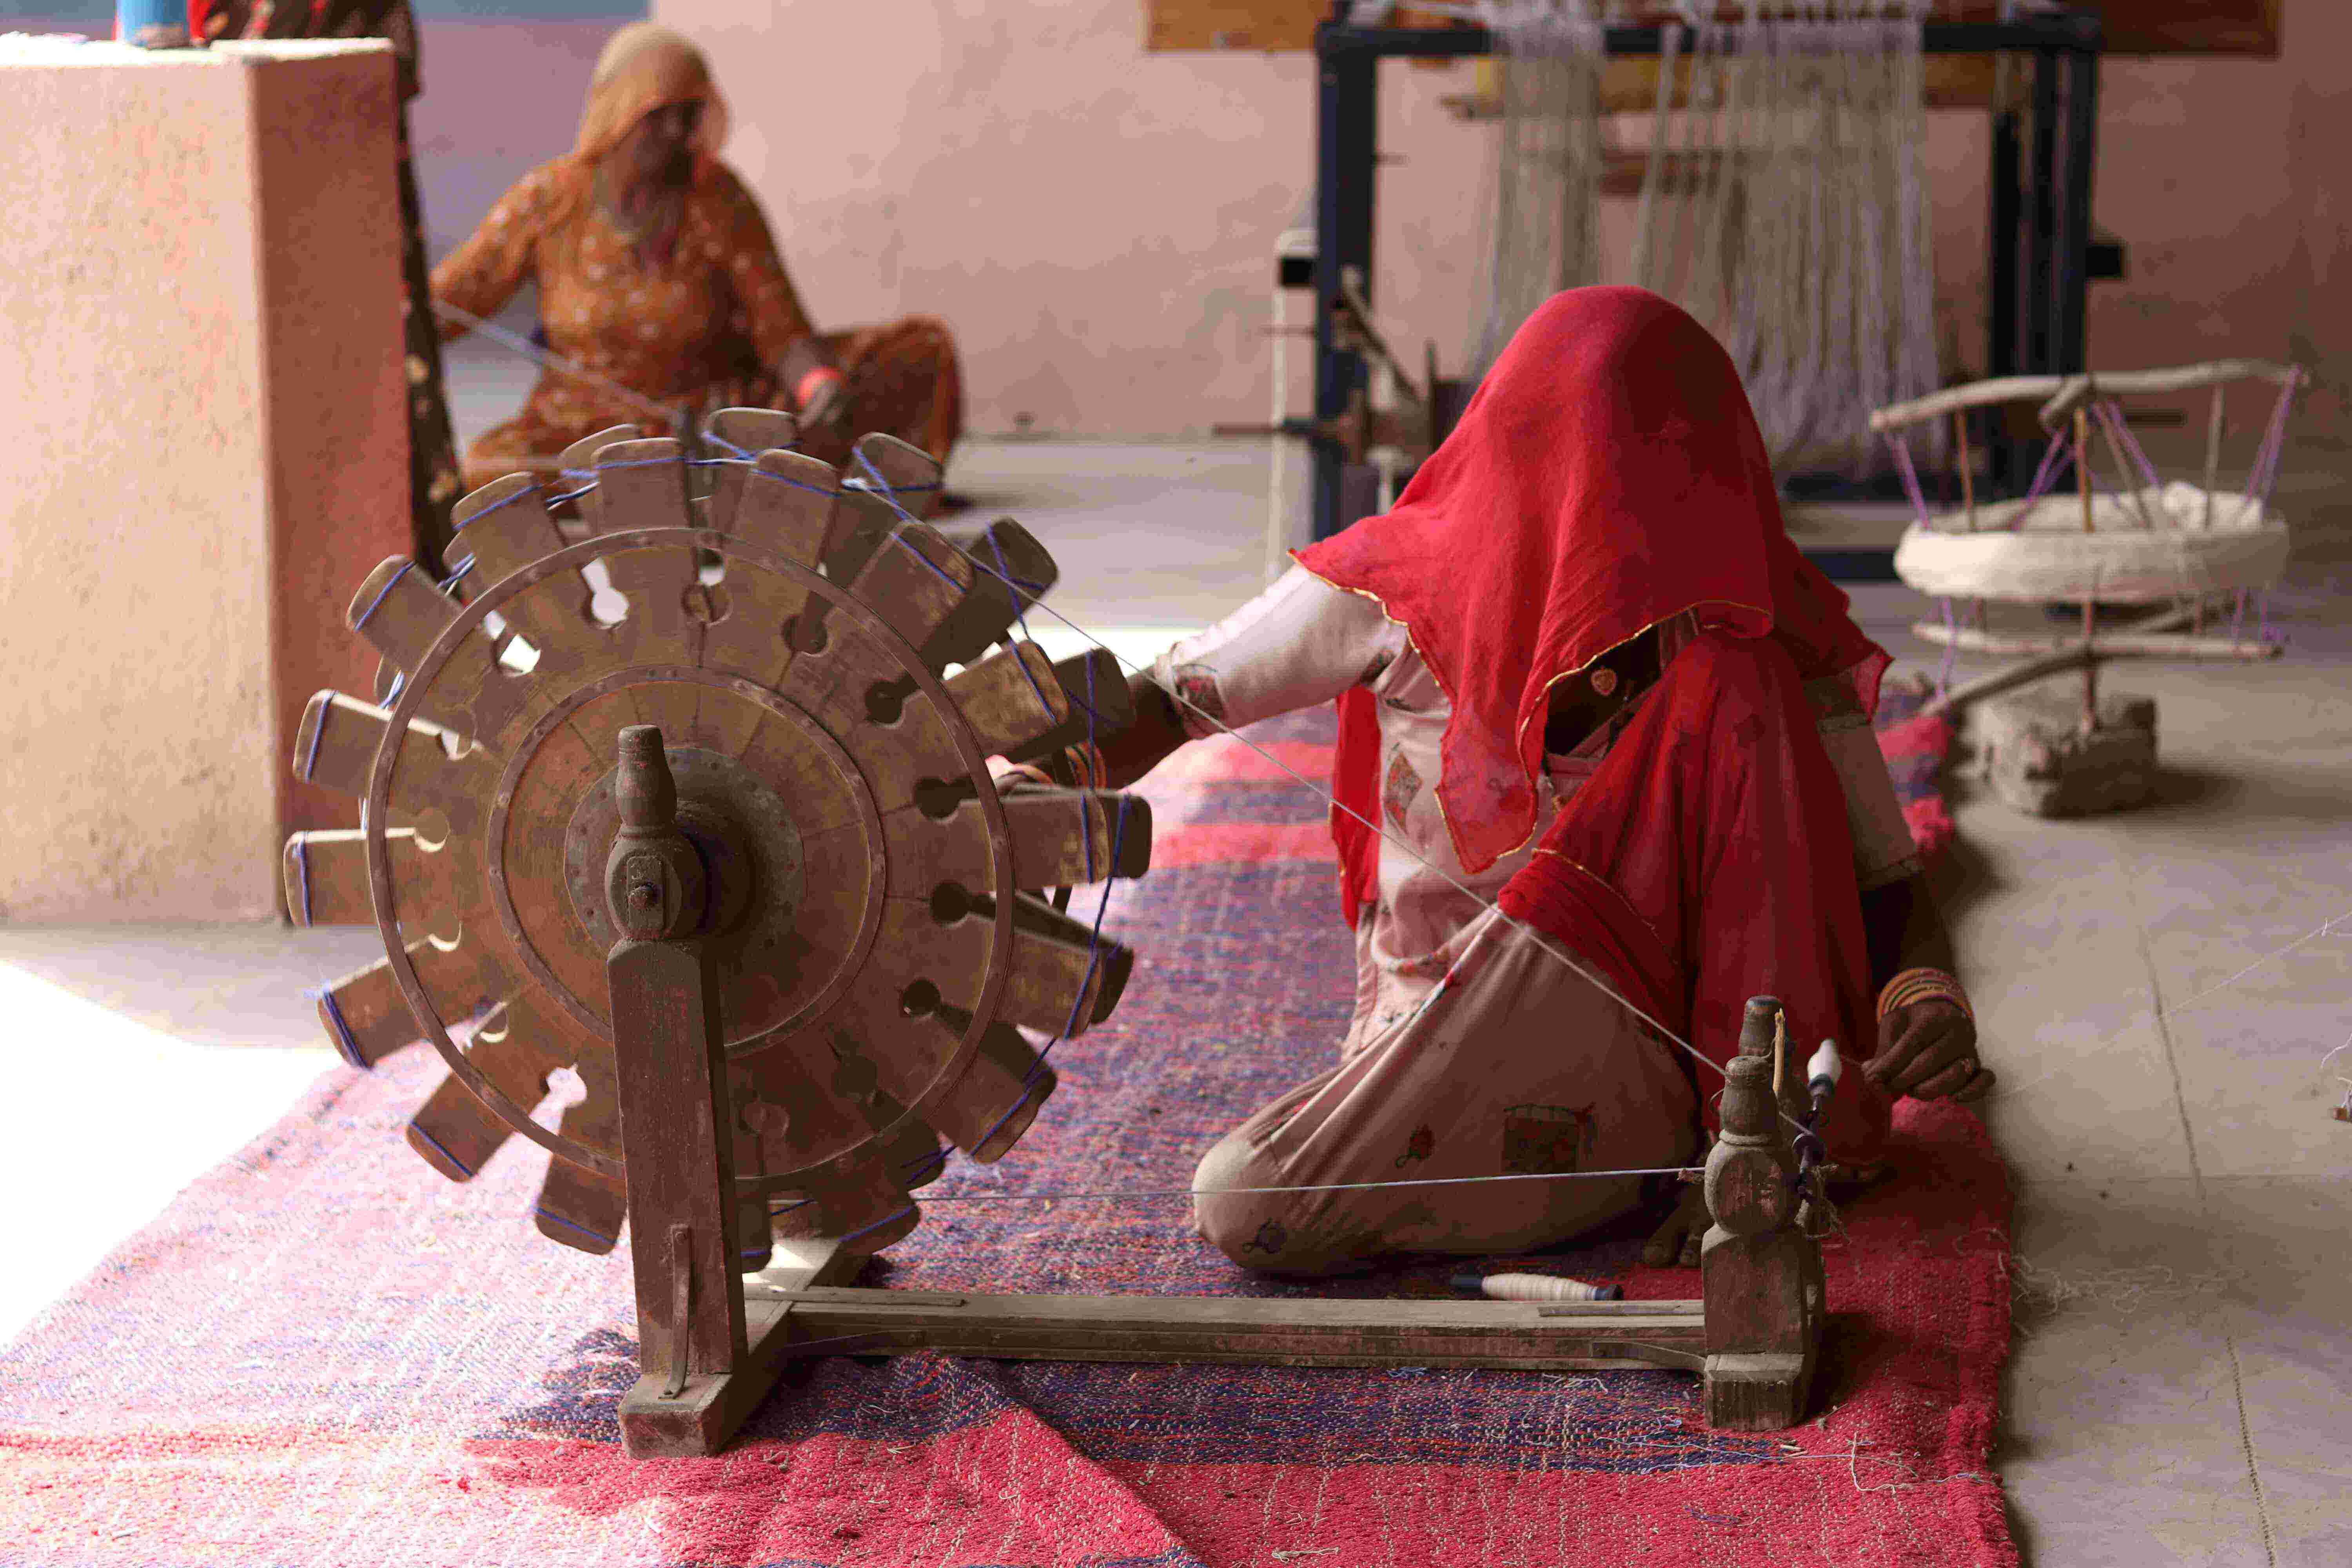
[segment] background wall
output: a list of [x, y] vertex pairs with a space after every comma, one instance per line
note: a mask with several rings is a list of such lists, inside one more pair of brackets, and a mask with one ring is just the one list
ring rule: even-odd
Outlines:
[[[1304, 55], [1144, 54], [1141, 0], [866, 0], [855, 6], [776, 5], [772, 0], [654, 0], [656, 15], [709, 47], [736, 118], [729, 155], [762, 197], [812, 310], [828, 325], [912, 310], [945, 315], [962, 334], [975, 429], [1174, 435], [1265, 414], [1270, 251], [1309, 195], [1314, 106], [1311, 64]], [[2336, 0], [2285, 0], [2284, 58], [2108, 62], [2095, 221], [2129, 245], [2130, 277], [2095, 288], [2091, 353], [2104, 364], [2160, 363], [2221, 352], [2296, 355], [2323, 376], [2305, 432], [2351, 437], [2352, 313], [2345, 237], [2352, 134], [2352, 8]], [[425, 92], [412, 112], [428, 223], [436, 250], [456, 242], [522, 170], [567, 148], [594, 52], [629, 8], [621, 0], [419, 0]], [[1384, 71], [1384, 150], [1377, 294], [1408, 344], [1433, 336], [1453, 363], [1467, 333], [1486, 132], [1454, 121], [1436, 100], [1468, 88], [1467, 67], [1428, 72], [1396, 64]], [[1930, 145], [1939, 253], [1939, 332], [1971, 365], [1981, 363], [1986, 138], [1982, 115], [1937, 114]], [[99, 0], [69, 0], [102, 27]]]
[[[410, 132], [425, 214], [428, 253], [437, 258], [463, 240], [498, 196], [531, 167], [568, 151], [596, 55], [615, 27], [645, 14], [645, 5], [628, 0], [411, 0], [418, 22], [424, 91], [409, 107]], [[0, 31], [76, 33], [101, 38], [112, 36], [114, 0], [0, 0]], [[528, 325], [527, 300], [515, 313]]]
[[[982, 0], [868, 0], [856, 6], [776, 10], [764, 0], [656, 0], [655, 14], [709, 46], [738, 118], [730, 154], [767, 203], [814, 310], [832, 321], [919, 310], [948, 316], [964, 336], [978, 428], [1165, 433], [1263, 416], [1269, 253], [1311, 186], [1314, 98], [1309, 60], [1297, 55], [1144, 55], [1138, 0], [1011, 5]], [[2352, 123], [2352, 8], [2333, 0], [2287, 0], [2282, 60], [2112, 60], [2106, 68], [2095, 221], [2130, 246], [2130, 277], [2095, 289], [2090, 351], [2099, 363], [2147, 364], [2230, 352], [2306, 358], [2325, 381], [2309, 426], [2343, 435], [2352, 352], [2345, 236]], [[1453, 362], [1467, 331], [1486, 132], [1454, 121], [1436, 100], [1467, 88], [1467, 67], [1432, 72], [1397, 65], [1384, 70], [1381, 210], [1376, 294], [1406, 342], [1433, 337]], [[1938, 114], [1931, 141], [1943, 334], [1980, 364], [1987, 134], [1982, 115]]]

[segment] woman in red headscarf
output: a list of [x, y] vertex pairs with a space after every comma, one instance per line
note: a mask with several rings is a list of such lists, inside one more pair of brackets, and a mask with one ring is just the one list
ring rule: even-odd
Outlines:
[[[1749, 995], [1780, 997], [1795, 1048], [1829, 1037], [1868, 1068], [1846, 1073], [1822, 1127], [1835, 1158], [1861, 1165], [1878, 1158], [1895, 1095], [1976, 1097], [1990, 1081], [1869, 721], [1887, 657], [1846, 616], [1844, 597], [1786, 539], [1763, 447], [1733, 365], [1697, 321], [1641, 289], [1590, 288], [1556, 296], [1521, 328], [1449, 437], [1389, 511], [1299, 553], [1297, 568], [1219, 627], [1177, 645], [1138, 686], [1139, 723], [1103, 748], [1110, 783], [1135, 778], [1189, 737], [1338, 698], [1334, 828], [1360, 963], [1357, 1009], [1338, 1065], [1249, 1118], [1202, 1160], [1195, 1207], [1204, 1235], [1249, 1267], [1313, 1274], [1400, 1252], [1492, 1253], [1551, 1245], [1638, 1205], [1638, 1177], [1378, 1187], [1364, 1184], [1667, 1168], [1691, 1162]], [[1686, 1200], [1652, 1246], [1654, 1260], [1696, 1259], [1699, 1208]], [[1234, 1192], [1338, 1185], [1336, 1192]]]

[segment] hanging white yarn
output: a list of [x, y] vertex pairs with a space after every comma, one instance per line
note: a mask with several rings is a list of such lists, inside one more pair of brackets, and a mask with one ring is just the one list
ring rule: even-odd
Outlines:
[[1553, 293], [1596, 280], [1599, 272], [1598, 198], [1603, 159], [1600, 110], [1600, 78], [1606, 65], [1599, 9], [1585, 0], [1491, 0], [1477, 12], [1500, 46], [1497, 73], [1503, 110], [1490, 179], [1482, 203], [1481, 236], [1488, 268], [1486, 289], [1478, 300], [1468, 356], [1470, 376], [1481, 376], [1520, 325]]
[[[1873, 409], [1930, 391], [1938, 384], [1925, 163], [1925, 62], [1920, 42], [1928, 0], [1811, 0], [1790, 5], [1750, 4], [1741, 20], [1723, 24], [1708, 7], [1686, 7], [1685, 24], [1666, 26], [1633, 244], [1632, 280], [1678, 302], [1713, 328], [1740, 371], [1777, 468], [1862, 468], [1875, 459], [1866, 419]], [[1503, 115], [1486, 228], [1490, 273], [1469, 357], [1472, 374], [1482, 373], [1517, 326], [1556, 289], [1600, 280], [1598, 197], [1606, 142], [1600, 110], [1602, 27], [1617, 8], [1557, 0], [1490, 0], [1479, 10], [1502, 48]]]
[[1821, 0], [1771, 11], [1754, 4], [1737, 24], [1700, 20], [1691, 28], [1685, 109], [1670, 113], [1664, 79], [1637, 240], [1634, 281], [1675, 299], [1714, 326], [1740, 370], [1777, 468], [1858, 468], [1871, 458], [1866, 416], [1886, 397], [1914, 397], [1937, 385], [1925, 154], [1925, 69], [1921, 43], [1927, 0]]

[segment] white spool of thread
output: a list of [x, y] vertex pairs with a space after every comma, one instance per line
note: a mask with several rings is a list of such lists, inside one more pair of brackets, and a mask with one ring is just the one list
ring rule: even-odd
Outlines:
[[1816, 1053], [1810, 1058], [1807, 1068], [1809, 1090], [1816, 1111], [1832, 1097], [1842, 1076], [1843, 1063], [1835, 1040], [1824, 1039]]
[[1596, 1285], [1567, 1278], [1519, 1273], [1503, 1273], [1485, 1276], [1465, 1273], [1453, 1277], [1453, 1288], [1502, 1300], [1538, 1301], [1559, 1300], [1614, 1300], [1622, 1299], [1622, 1287], [1614, 1284]]

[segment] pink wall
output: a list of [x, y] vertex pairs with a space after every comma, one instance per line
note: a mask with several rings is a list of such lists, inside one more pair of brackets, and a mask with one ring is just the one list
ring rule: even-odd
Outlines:
[[610, 20], [503, 22], [448, 19], [419, 23], [420, 66], [424, 90], [410, 107], [410, 130], [426, 222], [428, 252], [437, 258], [464, 238], [495, 200], [529, 169], [569, 150], [596, 54], [619, 23]]
[[[918, 310], [947, 315], [965, 335], [975, 426], [1168, 433], [1262, 416], [1268, 254], [1311, 183], [1313, 92], [1303, 56], [1144, 55], [1136, 0], [1080, 0], [1045, 7], [900, 0], [778, 13], [756, 0], [659, 0], [656, 14], [711, 46], [738, 120], [730, 153], [769, 205], [814, 309], [831, 321]], [[2342, 426], [2352, 341], [2342, 268], [2346, 148], [2352, 139], [2352, 9], [2332, 0], [2288, 0], [2283, 60], [2113, 61], [2106, 70], [2096, 221], [2130, 246], [2130, 277], [2095, 289], [2091, 352], [2101, 363], [2152, 363], [2228, 352], [2305, 356], [2325, 377], [2311, 425]], [[1465, 72], [1385, 71], [1384, 148], [1402, 160], [1382, 174], [1379, 293], [1406, 342], [1431, 337], [1454, 360], [1468, 324], [1483, 135], [1454, 121], [1435, 100], [1466, 87]], [[1982, 115], [1938, 115], [1933, 139], [1943, 333], [1980, 363], [1986, 128]]]
[[2352, 437], [2352, 258], [2346, 229], [2352, 217], [2352, 8], [2336, 0], [2287, 0], [2283, 58], [2273, 62], [2144, 61], [2117, 64], [2106, 75], [2097, 220], [2130, 243], [2129, 277], [2095, 289], [2090, 331], [2093, 355], [2112, 363], [2159, 363], [2230, 352], [2289, 356], [2309, 364], [2320, 377], [2304, 429]]
[[1137, 0], [1077, 0], [1048, 6], [897, 0], [777, 12], [757, 0], [664, 0], [655, 13], [709, 47], [736, 117], [729, 155], [765, 201], [812, 311], [827, 326], [914, 310], [945, 316], [963, 335], [974, 426], [1094, 432], [1174, 432], [1259, 411], [1266, 352], [1250, 330], [1264, 322], [1273, 242], [1300, 204], [1312, 168], [1310, 68], [1305, 58], [1145, 56]]
[[[1311, 185], [1314, 101], [1310, 61], [1301, 55], [1145, 55], [1139, 0], [1005, 5], [973, 0], [866, 0], [854, 6], [775, 8], [765, 0], [658, 0], [657, 14], [709, 47], [736, 118], [729, 156], [760, 193], [811, 308], [828, 326], [910, 310], [945, 315], [962, 334], [975, 429], [1165, 435], [1265, 416], [1270, 251]], [[2090, 340], [2098, 363], [2143, 365], [2228, 352], [2300, 356], [2324, 377], [2305, 429], [2344, 432], [2352, 346], [2345, 242], [2352, 102], [2352, 8], [2336, 0], [2288, 0], [2282, 60], [2111, 61], [2105, 73], [2096, 222], [2128, 244], [2130, 277], [2095, 288]], [[412, 112], [424, 194], [436, 251], [461, 237], [515, 175], [567, 147], [593, 55], [614, 22], [425, 23], [425, 95]], [[1398, 66], [1383, 75], [1384, 148], [1377, 293], [1405, 344], [1433, 337], [1455, 363], [1469, 321], [1483, 133], [1452, 120], [1436, 100], [1467, 89], [1466, 68], [1433, 73]], [[1930, 147], [1939, 244], [1940, 335], [1980, 363], [1986, 132], [1982, 114], [1937, 115]]]

